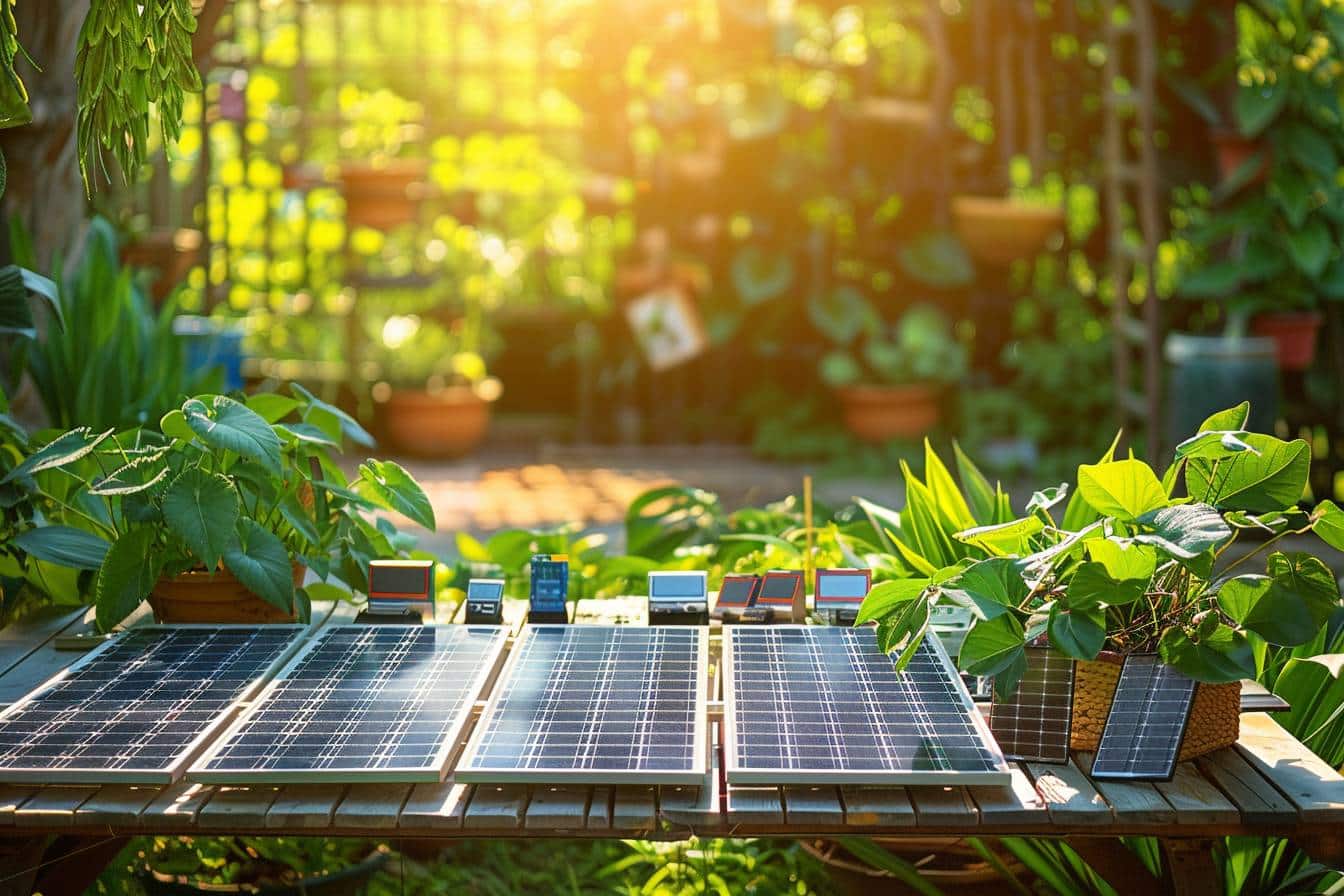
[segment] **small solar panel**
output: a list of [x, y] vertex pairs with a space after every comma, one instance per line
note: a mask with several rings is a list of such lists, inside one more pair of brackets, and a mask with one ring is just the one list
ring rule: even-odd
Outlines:
[[707, 596], [706, 575], [705, 571], [652, 571], [648, 576], [649, 599], [654, 602], [667, 602], [682, 603], [688, 600], [697, 600], [704, 602]]
[[818, 607], [828, 604], [837, 604], [858, 606], [867, 595], [870, 589], [871, 571], [866, 569], [818, 569], [815, 575], [814, 598]]
[[528, 625], [509, 662], [454, 774], [456, 781], [500, 783], [633, 783], [704, 784], [708, 752], [706, 706], [707, 629], [689, 626], [570, 626]]
[[283, 661], [297, 644], [304, 627], [288, 625], [259, 626], [147, 626], [134, 628], [106, 643], [0, 714], [0, 780], [60, 783], [171, 783], [210, 737]]
[[221, 783], [382, 782], [438, 782], [445, 777], [449, 758], [470, 715], [471, 708], [497, 664], [507, 632], [500, 626], [348, 625], [325, 628], [273, 681], [240, 719], [189, 772], [191, 779]]
[[1091, 771], [1092, 777], [1099, 779], [1148, 780], [1169, 780], [1173, 775], [1198, 684], [1194, 680], [1164, 663], [1154, 654], [1126, 656]]
[[1074, 685], [1074, 660], [1057, 651], [1042, 647], [1026, 649], [1027, 668], [1013, 697], [1005, 698], [995, 695], [991, 706], [989, 727], [1008, 759], [1066, 764], [1068, 760]]
[[750, 605], [759, 581], [758, 577], [753, 575], [731, 575], [723, 578], [716, 600], [716, 607], [746, 607]]
[[878, 648], [874, 629], [786, 625], [728, 629], [724, 645], [726, 773], [728, 783], [752, 784], [830, 783], [841, 784], [1008, 784], [1010, 771], [937, 639], [925, 639], [904, 671], [897, 673], [892, 659]]

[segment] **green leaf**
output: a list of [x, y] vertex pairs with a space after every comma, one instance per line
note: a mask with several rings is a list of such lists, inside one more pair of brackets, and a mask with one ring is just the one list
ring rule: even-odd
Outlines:
[[1177, 557], [1189, 559], [1224, 544], [1233, 535], [1232, 530], [1217, 510], [1206, 504], [1180, 504], [1150, 512], [1140, 517], [1138, 523], [1152, 531], [1140, 531], [1133, 536], [1136, 542], [1153, 545]]
[[160, 431], [166, 436], [188, 443], [195, 441], [196, 433], [187, 422], [186, 416], [181, 409], [175, 408], [164, 414], [160, 421]]
[[1278, 84], [1264, 84], [1260, 85], [1240, 87], [1235, 98], [1235, 114], [1239, 132], [1245, 137], [1252, 138], [1262, 133], [1279, 113], [1283, 107], [1289, 92], [1286, 87]]
[[966, 529], [976, 526], [976, 521], [964, 496], [950, 472], [934, 450], [927, 437], [924, 441], [925, 467], [925, 482], [934, 499], [936, 505], [942, 516], [956, 528]]
[[239, 521], [236, 541], [223, 555], [225, 565], [244, 586], [255, 595], [286, 612], [292, 612], [294, 607], [293, 571], [290, 558], [283, 544], [276, 535], [252, 519], [246, 518]]
[[275, 424], [286, 417], [300, 406], [300, 402], [292, 398], [275, 393], [259, 393], [248, 396], [245, 403], [247, 408], [259, 415], [269, 424]]
[[862, 292], [850, 285], [841, 284], [829, 291], [813, 297], [808, 304], [809, 317], [818, 330], [834, 343], [847, 346], [861, 334], [874, 335], [882, 329], [882, 319]]
[[1008, 558], [989, 558], [975, 563], [958, 575], [944, 582], [941, 588], [942, 596], [962, 606], [972, 608], [978, 617], [984, 619], [994, 619], [1021, 605], [1027, 598], [1029, 590], [1016, 563]]
[[1068, 584], [1067, 593], [1067, 608], [1076, 611], [1088, 610], [1105, 606], [1116, 606], [1132, 603], [1146, 594], [1149, 578], [1128, 578], [1118, 579], [1112, 576], [1105, 565], [1092, 561], [1079, 564]]
[[1337, 550], [1344, 551], [1344, 512], [1332, 501], [1328, 499], [1319, 502], [1312, 515], [1314, 521], [1313, 530], [1322, 540]]
[[1215, 459], [1232, 456], [1243, 451], [1250, 451], [1255, 453], [1255, 449], [1245, 441], [1249, 433], [1245, 431], [1203, 431], [1179, 444], [1175, 450], [1175, 457], [1180, 458], [1198, 457]]
[[1087, 660], [1095, 659], [1103, 647], [1106, 635], [1105, 622], [1105, 611], [1100, 607], [1072, 608], [1057, 602], [1050, 610], [1047, 631], [1051, 645], [1067, 655], [1076, 659]]
[[277, 507], [285, 520], [310, 546], [317, 547], [321, 545], [321, 538], [317, 530], [315, 519], [299, 500], [296, 494], [290, 492], [278, 503]]
[[1284, 242], [1289, 256], [1298, 270], [1308, 277], [1313, 279], [1319, 277], [1324, 271], [1333, 249], [1333, 238], [1329, 226], [1317, 216], [1301, 228], [1284, 232]]
[[978, 525], [987, 525], [996, 521], [995, 512], [996, 508], [995, 493], [980, 470], [962, 450], [959, 444], [954, 441], [953, 450], [959, 476], [973, 516]]
[[1332, 574], [1319, 559], [1303, 554], [1274, 553], [1268, 561], [1269, 576], [1244, 575], [1224, 582], [1217, 595], [1218, 604], [1230, 618], [1274, 644], [1293, 647], [1308, 642], [1329, 619], [1339, 600], [1339, 589]]
[[962, 670], [975, 675], [994, 676], [1006, 670], [1020, 659], [1025, 649], [1025, 635], [1021, 622], [1010, 612], [988, 619], [981, 619], [974, 623], [965, 636], [958, 659], [958, 665]]
[[98, 434], [93, 433], [90, 429], [82, 427], [61, 435], [42, 448], [30, 455], [8, 473], [0, 483], [6, 483], [47, 470], [65, 466], [82, 459], [90, 454], [101, 442], [111, 435], [111, 430]]
[[1233, 292], [1241, 282], [1242, 270], [1239, 264], [1229, 261], [1215, 261], [1206, 263], [1188, 272], [1184, 272], [1180, 278], [1178, 288], [1181, 295], [1192, 298], [1222, 298]]
[[1143, 514], [1168, 504], [1166, 492], [1157, 476], [1147, 464], [1133, 458], [1092, 465], [1079, 466], [1078, 481], [1079, 492], [1091, 507], [1101, 514], [1132, 522]]
[[1272, 175], [1269, 186], [1269, 192], [1282, 210], [1289, 226], [1295, 229], [1303, 226], [1312, 207], [1313, 187], [1300, 172], [1286, 166], [1278, 166]]
[[1021, 554], [1027, 552], [1029, 538], [1042, 531], [1045, 525], [1039, 517], [1033, 515], [997, 525], [981, 526], [955, 533], [955, 538], [965, 543], [978, 546], [992, 554]]
[[1234, 457], [1219, 460], [1191, 459], [1187, 465], [1186, 478], [1187, 491], [1195, 501], [1210, 504], [1221, 510], [1243, 510], [1253, 513], [1264, 513], [1288, 509], [1296, 505], [1305, 492], [1310, 470], [1310, 447], [1303, 439], [1287, 442], [1259, 433], [1249, 433], [1244, 440], [1259, 453], [1243, 452]]
[[370, 459], [359, 467], [359, 476], [352, 485], [354, 492], [380, 508], [400, 513], [427, 529], [434, 531], [436, 527], [434, 511], [429, 500], [413, 477], [395, 462]]
[[164, 521], [173, 533], [183, 541], [210, 572], [215, 569], [222, 554], [234, 544], [236, 528], [240, 512], [239, 498], [230, 481], [222, 475], [208, 473], [196, 467], [188, 467], [167, 487], [162, 504]]
[[1150, 581], [1155, 572], [1157, 564], [1156, 551], [1152, 548], [1145, 545], [1129, 543], [1119, 540], [1107, 538], [1099, 538], [1086, 542], [1090, 559], [1100, 564], [1114, 580], [1135, 580]]
[[281, 442], [279, 437], [262, 417], [238, 402], [225, 396], [214, 396], [208, 406], [200, 399], [190, 399], [181, 407], [188, 426], [207, 444], [213, 447], [234, 452], [258, 463], [276, 476], [281, 476]]
[[788, 253], [780, 251], [767, 251], [755, 245], [746, 245], [738, 251], [731, 265], [731, 279], [744, 304], [749, 306], [761, 304], [782, 295], [792, 286], [794, 279], [794, 264]]
[[309, 414], [317, 411], [337, 421], [339, 432], [332, 435], [342, 435], [365, 447], [372, 447], [375, 443], [373, 437], [352, 417], [341, 409], [318, 398], [297, 382], [290, 385], [291, 392], [303, 399], [308, 405], [303, 412], [304, 420], [310, 422]]
[[149, 594], [160, 575], [159, 554], [152, 549], [156, 533], [152, 527], [139, 527], [126, 532], [111, 545], [99, 572], [96, 587], [96, 617], [99, 630], [109, 631], [134, 611]]
[[46, 525], [23, 531], [10, 539], [9, 545], [39, 560], [74, 569], [96, 570], [102, 565], [110, 546], [106, 540], [92, 533], [62, 525]]
[[930, 580], [922, 578], [890, 580], [876, 584], [862, 601], [855, 625], [859, 625], [887, 616], [909, 601], [918, 599], [926, 591]]
[[939, 288], [950, 288], [968, 285], [974, 280], [975, 270], [969, 254], [953, 233], [933, 231], [923, 234], [899, 249], [898, 260], [902, 268], [910, 277], [923, 284]]
[[1276, 130], [1277, 144], [1276, 149], [1286, 150], [1287, 155], [1306, 170], [1314, 172], [1324, 178], [1333, 179], [1337, 165], [1336, 156], [1330, 138], [1312, 126], [1297, 121]]
[[1198, 431], [1202, 433], [1212, 431], [1224, 432], [1228, 431], [1243, 432], [1249, 418], [1250, 406], [1249, 401], [1244, 401], [1237, 406], [1210, 415], [1200, 426]]
[[1212, 632], [1196, 641], [1186, 632], [1176, 627], [1167, 629], [1159, 639], [1159, 655], [1164, 662], [1191, 678], [1210, 683], [1227, 683], [1255, 677], [1256, 668], [1253, 649], [1244, 635], [1220, 623]]

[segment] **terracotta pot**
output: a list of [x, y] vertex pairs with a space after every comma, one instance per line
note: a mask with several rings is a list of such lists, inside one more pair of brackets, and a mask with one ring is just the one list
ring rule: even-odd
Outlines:
[[427, 163], [422, 159], [393, 159], [377, 165], [366, 163], [342, 163], [340, 174], [342, 193], [346, 201], [346, 222], [351, 227], [362, 226], [382, 230], [389, 230], [417, 219], [421, 201], [424, 197], [424, 181], [427, 174]]
[[[252, 593], [225, 568], [213, 574], [202, 571], [191, 571], [175, 576], [160, 578], [147, 598], [159, 623], [292, 623], [297, 621], [297, 613], [287, 613]], [[293, 563], [293, 581], [296, 588], [301, 584], [304, 576], [304, 566]]]
[[[1212, 132], [1210, 136], [1214, 147], [1218, 171], [1222, 181], [1227, 181], [1246, 163], [1248, 159], [1262, 148], [1263, 144], [1256, 139], [1246, 137], [1234, 130], [1219, 129]], [[1272, 153], [1266, 152], [1262, 158], [1260, 165], [1246, 185], [1262, 183], [1268, 175]]]
[[421, 457], [445, 458], [465, 456], [476, 449], [488, 430], [492, 404], [467, 386], [454, 386], [435, 392], [411, 390], [394, 390], [379, 407], [384, 432], [393, 444], [406, 453]]
[[1259, 314], [1252, 320], [1252, 329], [1255, 335], [1272, 339], [1275, 344], [1279, 368], [1289, 371], [1303, 371], [1310, 367], [1315, 358], [1318, 333], [1324, 319], [1320, 313], [1312, 311], [1278, 312]]
[[974, 259], [991, 265], [1006, 266], [1017, 260], [1034, 257], [1045, 248], [1050, 237], [1062, 229], [1066, 220], [1062, 208], [1030, 204], [1007, 198], [967, 196], [956, 196], [951, 203], [955, 230]]
[[150, 287], [152, 298], [159, 302], [165, 299], [179, 284], [185, 280], [191, 269], [200, 259], [203, 237], [201, 231], [187, 228], [155, 228], [134, 241], [122, 247], [121, 258], [123, 264], [153, 270], [157, 274]]
[[843, 421], [850, 432], [863, 441], [877, 443], [899, 438], [911, 439], [923, 436], [938, 424], [940, 417], [938, 390], [932, 386], [916, 384], [904, 386], [851, 386], [837, 389], [836, 393], [841, 405]]

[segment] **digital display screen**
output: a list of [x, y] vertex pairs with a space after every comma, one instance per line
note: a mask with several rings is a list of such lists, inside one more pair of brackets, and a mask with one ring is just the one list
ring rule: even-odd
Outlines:
[[766, 575], [760, 597], [764, 600], [790, 600], [794, 597], [801, 579], [801, 574], [794, 575]]
[[687, 574], [685, 575], [655, 575], [649, 577], [650, 596], [656, 598], [678, 599], [691, 598], [704, 598], [706, 594], [706, 577], [701, 574]]
[[503, 587], [503, 582], [485, 581], [474, 581], [469, 583], [467, 595], [469, 599], [480, 600], [497, 600], [502, 597]]
[[836, 573], [830, 574], [823, 573], [819, 575], [817, 596], [824, 599], [842, 599], [861, 600], [866, 596], [868, 589], [868, 577], [861, 574]]
[[725, 578], [719, 591], [717, 604], [721, 606], [725, 605], [746, 606], [750, 599], [751, 593], [755, 586], [755, 580], [748, 578], [729, 579]]

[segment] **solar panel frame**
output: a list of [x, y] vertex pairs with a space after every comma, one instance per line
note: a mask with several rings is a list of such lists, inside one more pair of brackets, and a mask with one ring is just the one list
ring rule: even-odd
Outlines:
[[[190, 780], [205, 783], [230, 784], [379, 783], [439, 783], [446, 779], [454, 756], [461, 746], [462, 734], [471, 718], [474, 706], [498, 669], [507, 644], [508, 626], [472, 623], [468, 625], [337, 625], [324, 628], [302, 646], [251, 701], [249, 705], [192, 764], [185, 776]], [[266, 710], [267, 702], [322, 644], [340, 630], [387, 631], [397, 629], [421, 631], [437, 629], [450, 630], [488, 629], [495, 633], [494, 641], [487, 651], [476, 674], [465, 690], [461, 705], [445, 729], [445, 735], [429, 766], [373, 768], [353, 766], [336, 766], [319, 769], [211, 769], [206, 766], [220, 754], [254, 717]]]
[[724, 736], [723, 745], [725, 780], [730, 784], [788, 785], [793, 784], [824, 784], [861, 786], [952, 785], [984, 785], [1005, 786], [1011, 783], [1011, 770], [982, 715], [975, 706], [948, 655], [937, 638], [924, 638], [924, 643], [957, 696], [957, 705], [966, 713], [971, 727], [995, 765], [993, 771], [935, 770], [812, 769], [743, 767], [738, 756], [737, 699], [734, 686], [737, 677], [735, 639], [765, 633], [793, 630], [816, 632], [856, 630], [831, 626], [775, 625], [766, 627], [734, 628], [726, 630], [723, 638], [721, 668], [724, 699]]
[[[1188, 728], [1199, 683], [1162, 662], [1158, 654], [1132, 654], [1125, 657], [1120, 676], [1089, 774], [1097, 780], [1131, 781], [1171, 781], [1179, 761], [1179, 753]], [[1169, 675], [1178, 676], [1176, 683], [1189, 686], [1183, 701], [1181, 724], [1175, 732], [1169, 750], [1169, 757], [1158, 771], [1141, 771], [1135, 769], [1141, 756], [1141, 744], [1136, 743], [1126, 754], [1127, 760], [1121, 769], [1109, 770], [1105, 767], [1109, 761], [1103, 758], [1113, 720], [1120, 725], [1116, 710], [1122, 687], [1126, 685], [1125, 673], [1139, 662], [1154, 669], [1154, 677], [1145, 682], [1146, 694], [1171, 695], [1170, 682], [1164, 678], [1159, 680], [1156, 676]], [[1151, 712], [1151, 698], [1147, 703], [1144, 712]], [[1139, 733], [1134, 736], [1136, 741], [1145, 735]]]
[[[157, 769], [102, 768], [94, 766], [54, 768], [26, 768], [0, 765], [0, 782], [13, 783], [166, 785], [178, 781], [192, 762], [265, 684], [302, 647], [308, 627], [302, 624], [266, 624], [267, 631], [289, 631], [289, 643], [232, 698], [230, 706], [218, 712], [175, 756], [172, 761]], [[256, 624], [183, 623], [136, 626], [122, 631], [49, 678], [0, 712], [0, 727], [33, 706], [50, 690], [113, 651], [125, 640], [154, 631], [257, 631]]]
[[[1075, 660], [1050, 647], [1031, 647], [1026, 649], [1028, 668], [1013, 698], [1003, 702], [996, 696], [991, 703], [988, 726], [991, 732], [1002, 749], [1006, 758], [1016, 761], [1031, 761], [1063, 765], [1068, 763], [1076, 669]], [[1063, 709], [1064, 713], [1062, 739], [1051, 752], [1046, 749], [1048, 727], [1043, 719], [1038, 726], [1032, 719], [1032, 727], [1023, 729], [1017, 724], [1012, 732], [996, 728], [996, 719], [1008, 721], [1003, 715], [1011, 709], [1014, 723], [1021, 723], [1023, 689], [1032, 679], [1032, 663], [1034, 659], [1043, 660], [1042, 671], [1044, 677], [1049, 677], [1054, 662], [1068, 667], [1067, 689], [1063, 696]], [[1030, 742], [1025, 738], [1013, 736], [1022, 733], [1039, 735], [1033, 743], [1041, 749], [1030, 750], [1018, 748]], [[1040, 701], [1027, 705], [1026, 709], [1040, 709], [1043, 713], [1050, 705], [1047, 693]]]
[[[524, 626], [500, 673], [492, 692], [471, 736], [458, 759], [452, 778], [457, 782], [495, 784], [595, 784], [618, 785], [628, 784], [707, 785], [710, 770], [710, 740], [708, 734], [708, 677], [709, 647], [708, 628], [703, 626], [659, 626], [530, 624]], [[583, 631], [590, 632], [598, 629], [668, 633], [695, 632], [697, 637], [694, 690], [695, 696], [692, 735], [692, 767], [686, 771], [650, 769], [641, 770], [520, 768], [496, 766], [471, 766], [470, 762], [480, 751], [488, 735], [488, 724], [510, 692], [509, 684], [524, 661], [526, 642], [551, 629], [563, 632]]]

